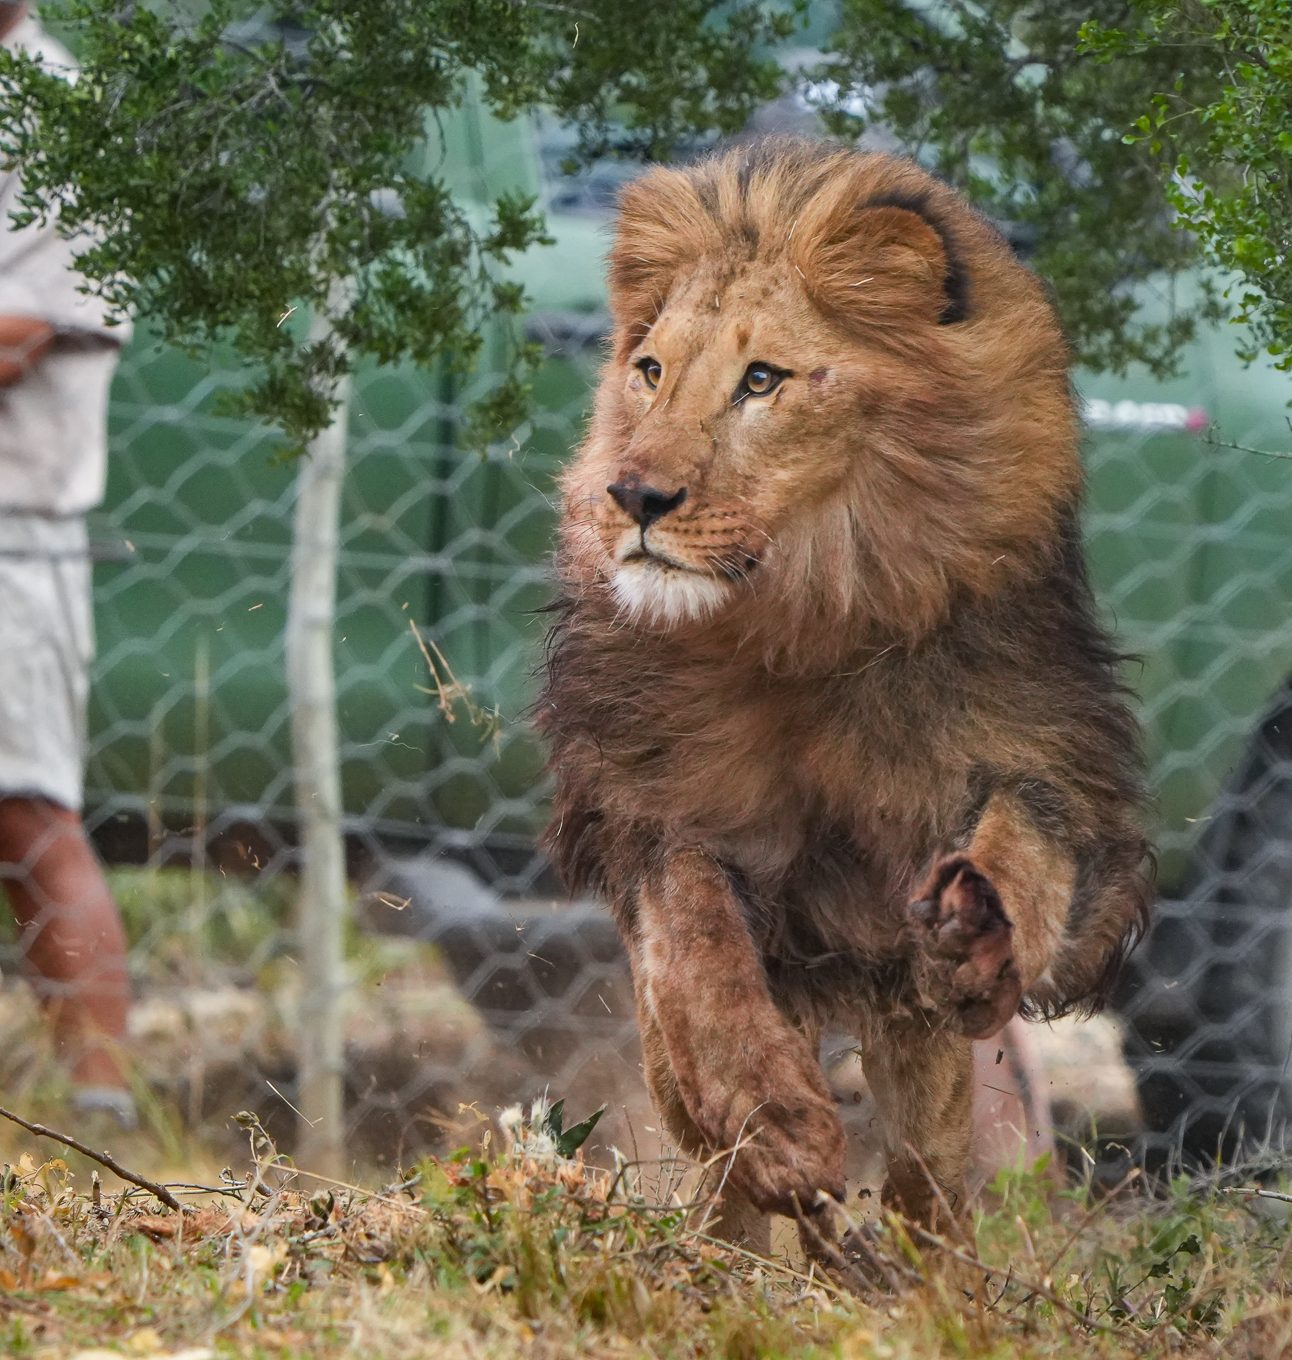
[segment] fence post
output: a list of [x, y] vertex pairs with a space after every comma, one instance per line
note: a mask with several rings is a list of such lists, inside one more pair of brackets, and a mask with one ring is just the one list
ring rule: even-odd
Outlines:
[[[301, 866], [296, 923], [303, 974], [300, 1010], [298, 1110], [302, 1117], [297, 1162], [320, 1174], [338, 1176], [342, 1170], [344, 1135], [344, 1010], [346, 986], [344, 939], [348, 903], [341, 815], [340, 766], [334, 664], [334, 634], [341, 488], [344, 479], [350, 382], [344, 377], [337, 389], [338, 404], [331, 424], [311, 442], [298, 470], [286, 632], [286, 652]], [[311, 340], [325, 339], [331, 326], [325, 308], [311, 322]]]

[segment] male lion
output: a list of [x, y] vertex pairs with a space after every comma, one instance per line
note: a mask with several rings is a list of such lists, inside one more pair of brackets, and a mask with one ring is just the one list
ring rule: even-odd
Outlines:
[[993, 1035], [1014, 1016], [1094, 1010], [1148, 911], [1137, 732], [1116, 677], [1117, 656], [1095, 618], [1076, 525], [1082, 478], [1065, 343], [1042, 289], [994, 229], [951, 190], [904, 159], [776, 139], [680, 169], [654, 169], [624, 191], [608, 275], [615, 336], [586, 439], [566, 473], [557, 567], [563, 595], [539, 711], [557, 781], [547, 846], [569, 884], [609, 898], [631, 959], [648, 1082], [666, 1127], [693, 1154], [738, 1147], [728, 1182], [726, 1229], [765, 1243], [766, 1211], [795, 1212], [843, 1189], [844, 1138], [816, 1053], [825, 1021], [853, 1028], [880, 1113], [887, 1169], [883, 1200], [926, 1224], [963, 1202], [969, 1137], [971, 1040]]

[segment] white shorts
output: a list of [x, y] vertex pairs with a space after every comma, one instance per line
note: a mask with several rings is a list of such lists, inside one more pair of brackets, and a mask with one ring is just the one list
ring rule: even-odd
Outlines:
[[82, 802], [88, 668], [93, 658], [94, 644], [90, 594], [91, 571], [85, 522], [81, 519], [57, 519], [19, 513], [0, 513], [0, 796], [39, 796], [78, 812]]

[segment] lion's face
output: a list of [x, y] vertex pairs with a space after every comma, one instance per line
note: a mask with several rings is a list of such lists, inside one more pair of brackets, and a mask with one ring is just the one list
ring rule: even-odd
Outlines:
[[[1005, 256], [992, 261], [1016, 310], [1012, 328], [973, 326], [947, 235], [917, 210], [877, 198], [884, 174], [927, 181], [915, 168], [883, 158], [846, 155], [813, 162], [834, 169], [792, 189], [779, 165], [737, 193], [735, 156], [691, 172], [655, 171], [625, 197], [611, 276], [617, 348], [603, 375], [589, 437], [564, 478], [566, 559], [583, 584], [608, 584], [621, 615], [637, 626], [663, 631], [733, 614], [867, 615], [892, 625], [929, 622], [944, 610], [958, 579], [985, 588], [1053, 525], [1054, 505], [1076, 488], [1069, 410], [1058, 331], [1025, 272]], [[984, 225], [973, 219], [966, 256], [980, 255]]]
[[740, 603], [772, 546], [804, 515], [839, 491], [849, 474], [850, 448], [833, 435], [860, 412], [859, 356], [840, 343], [792, 280], [767, 275], [754, 264], [727, 281], [702, 268], [677, 291], [647, 336], [618, 362], [607, 400], [617, 437], [588, 450], [579, 477], [587, 486], [589, 526], [605, 555], [614, 591], [627, 612], [660, 625], [695, 619]]

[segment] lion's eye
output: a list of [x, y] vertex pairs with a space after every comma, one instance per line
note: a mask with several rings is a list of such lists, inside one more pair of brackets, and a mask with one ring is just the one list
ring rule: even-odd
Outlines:
[[769, 395], [777, 389], [788, 375], [786, 371], [762, 362], [756, 362], [749, 365], [742, 378], [735, 398], [738, 402], [749, 396], [760, 397]]
[[643, 375], [647, 386], [651, 390], [657, 389], [662, 376], [662, 365], [654, 358], [647, 356], [637, 361], [636, 366]]

